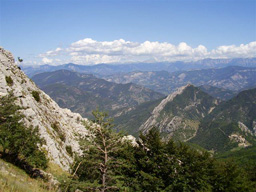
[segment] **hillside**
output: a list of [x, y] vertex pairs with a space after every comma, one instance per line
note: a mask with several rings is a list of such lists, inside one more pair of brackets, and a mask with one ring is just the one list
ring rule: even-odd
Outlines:
[[232, 91], [228, 89], [220, 88], [208, 85], [201, 85], [203, 86], [199, 86], [199, 87], [202, 91], [207, 93], [213, 97], [221, 100], [228, 100], [234, 97], [237, 93], [236, 91]]
[[35, 83], [30, 80], [17, 66], [11, 53], [0, 47], [0, 96], [2, 97], [11, 93], [17, 98], [15, 104], [21, 107], [20, 112], [23, 116], [23, 121], [27, 127], [31, 126], [39, 129], [39, 134], [45, 141], [42, 149], [47, 154], [50, 161], [56, 164], [65, 170], [68, 170], [73, 160], [73, 155], [68, 152], [68, 148], [75, 152], [80, 152], [80, 146], [78, 142], [78, 134], [85, 135], [88, 133], [81, 121], [87, 122], [88, 120], [82, 118], [78, 113], [73, 113], [68, 109], [62, 109], [47, 95], [37, 87]]
[[164, 94], [168, 94], [174, 91], [178, 88], [187, 84], [190, 83], [196, 86], [207, 85], [227, 89], [233, 91], [238, 91], [247, 88], [256, 87], [256, 68], [250, 68], [234, 66], [229, 67], [216, 69], [206, 69], [187, 71], [181, 71], [170, 73], [166, 71], [147, 72], [143, 71], [132, 72], [124, 74], [116, 74], [103, 77], [109, 81], [119, 83], [127, 83], [131, 82], [136, 84], [141, 85], [156, 91]]
[[180, 88], [175, 92], [169, 95], [164, 99], [153, 102], [146, 103], [140, 106], [126, 114], [116, 119], [117, 128], [121, 129], [122, 128], [130, 132], [128, 133], [135, 133], [141, 131], [145, 133], [153, 127], [157, 127], [160, 131], [163, 137], [167, 138], [171, 137], [176, 140], [180, 140], [185, 141], [195, 136], [197, 130], [201, 119], [203, 119], [206, 115], [212, 111], [214, 107], [218, 104], [217, 100], [203, 92], [198, 88], [191, 85], [187, 85]]
[[99, 79], [92, 75], [84, 74], [73, 72], [66, 70], [60, 70], [58, 71], [44, 73], [36, 75], [32, 78], [38, 86], [53, 98], [61, 107], [65, 107], [71, 109], [72, 111], [80, 113], [83, 116], [90, 117], [93, 109], [94, 111], [97, 107], [101, 110], [107, 111], [112, 116], [119, 116], [123, 112], [131, 110], [135, 106], [141, 104], [141, 103], [158, 99], [164, 96], [164, 95], [153, 91], [144, 87], [136, 85], [132, 83], [124, 84], [118, 84], [106, 81], [107, 80]]
[[251, 146], [256, 144], [256, 89], [251, 89], [249, 90], [243, 91], [231, 100], [224, 102], [214, 109], [212, 113], [205, 117], [200, 126], [196, 137], [190, 141], [197, 144], [209, 150], [220, 151], [225, 151], [239, 149], [244, 147]]
[[151, 115], [151, 114], [155, 107], [159, 105], [159, 103], [164, 99], [162, 98], [157, 100], [143, 103], [137, 106], [133, 109], [119, 116], [114, 119], [115, 129], [119, 131], [121, 130], [126, 132], [134, 136], [138, 136], [139, 135], [139, 131], [138, 129], [144, 121], [145, 122]]

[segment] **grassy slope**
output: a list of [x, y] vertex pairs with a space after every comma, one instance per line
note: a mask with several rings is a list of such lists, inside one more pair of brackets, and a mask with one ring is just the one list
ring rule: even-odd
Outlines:
[[[53, 186], [45, 181], [44, 181], [40, 179], [33, 179], [28, 176], [23, 170], [17, 167], [10, 163], [5, 162], [4, 160], [0, 159], [0, 192], [54, 192], [58, 190], [53, 188]], [[47, 172], [51, 172], [57, 178], [64, 175], [67, 175], [67, 173], [62, 171], [62, 170], [55, 165], [53, 164], [49, 164], [49, 169], [48, 167]]]

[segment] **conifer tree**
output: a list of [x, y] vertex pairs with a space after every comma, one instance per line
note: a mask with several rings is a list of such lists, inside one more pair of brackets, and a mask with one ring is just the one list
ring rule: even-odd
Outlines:
[[85, 139], [80, 142], [84, 152], [83, 156], [77, 159], [75, 166], [77, 170], [76, 174], [79, 180], [84, 182], [83, 186], [78, 186], [81, 190], [85, 189], [88, 191], [99, 191], [103, 192], [110, 191], [117, 191], [120, 189], [121, 185], [119, 181], [121, 180], [121, 175], [115, 172], [118, 167], [122, 165], [122, 161], [116, 158], [116, 153], [121, 149], [123, 144], [121, 134], [115, 133], [112, 129], [113, 125], [112, 122], [113, 120], [108, 117], [107, 113], [97, 110], [93, 112], [94, 118], [93, 122], [96, 124], [86, 126], [90, 133], [87, 139]]

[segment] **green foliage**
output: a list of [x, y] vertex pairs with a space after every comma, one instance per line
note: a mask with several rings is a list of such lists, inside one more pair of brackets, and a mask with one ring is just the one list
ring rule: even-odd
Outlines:
[[62, 141], [65, 141], [66, 137], [65, 135], [60, 128], [57, 122], [54, 123], [50, 126], [55, 130], [59, 137]]
[[33, 167], [47, 168], [47, 160], [45, 154], [39, 149], [43, 142], [39, 135], [38, 128], [29, 127], [29, 128], [25, 127], [23, 123], [21, 122], [22, 116], [19, 112], [19, 107], [13, 104], [16, 98], [12, 94], [0, 98], [0, 148], [1, 148], [0, 152], [0, 156], [5, 159], [17, 164], [24, 169], [29, 172], [30, 172]]
[[1, 159], [0, 160], [0, 168], [1, 166], [0, 175], [0, 191], [3, 192], [55, 192], [58, 190], [48, 182], [38, 178], [36, 179], [32, 178], [27, 175], [25, 171]]
[[32, 91], [32, 95], [37, 102], [40, 102], [40, 93], [37, 91]]
[[196, 136], [189, 141], [190, 142], [195, 143], [203, 147], [208, 150], [213, 150], [218, 153], [219, 152], [225, 152], [239, 147], [238, 142], [231, 141], [229, 137], [232, 133], [239, 135], [246, 139], [251, 145], [256, 145], [255, 137], [254, 136], [243, 131], [239, 127], [238, 122], [241, 122], [248, 127], [249, 130], [253, 132], [253, 122], [255, 121], [256, 113], [256, 89], [250, 89], [240, 93], [235, 97], [228, 101], [224, 102], [219, 105], [208, 115], [202, 120], [198, 130]]
[[[73, 171], [73, 175], [67, 183], [69, 187], [65, 186], [68, 191], [74, 191], [77, 189], [88, 191], [97, 191], [96, 189], [103, 191], [140, 191], [155, 192], [159, 191], [163, 192], [176, 191], [174, 192], [207, 191], [253, 191], [254, 187], [247, 174], [233, 162], [220, 162], [214, 159], [208, 152], [202, 151], [199, 152], [182, 143], [176, 143], [171, 140], [165, 142], [161, 139], [159, 131], [155, 127], [145, 135], [141, 134], [137, 142], [138, 146], [132, 146], [129, 142], [125, 143], [118, 143], [116, 139], [111, 141], [119, 144], [114, 147], [116, 149], [113, 153], [109, 153], [110, 160], [109, 164], [104, 165], [104, 158], [100, 138], [97, 134], [98, 131], [94, 132], [95, 140], [88, 142], [92, 144], [87, 152], [85, 151], [84, 156], [76, 161]], [[110, 188], [104, 188], [102, 184], [102, 175], [104, 171], [100, 165], [108, 166], [108, 181], [106, 186], [110, 186]], [[108, 122], [104, 121], [104, 113], [97, 114], [96, 122], [102, 125], [112, 126]], [[88, 129], [97, 130], [97, 127], [92, 127]], [[120, 135], [117, 135], [111, 131], [111, 133], [115, 135], [120, 139]], [[110, 129], [107, 130], [104, 134], [109, 133]]]
[[254, 191], [253, 183], [249, 181], [247, 174], [245, 173], [243, 169], [239, 168], [236, 163], [237, 162], [231, 161], [227, 161], [225, 162], [221, 162], [215, 163], [212, 170], [212, 174], [211, 183], [213, 187], [213, 191], [223, 191], [227, 192], [240, 191]]
[[164, 98], [162, 98], [157, 100], [146, 102], [145, 102], [137, 106], [132, 110], [125, 113], [115, 118], [114, 122], [115, 124], [115, 129], [118, 130], [124, 130], [128, 132], [130, 134], [137, 137], [139, 134], [138, 127], [140, 127], [143, 122], [144, 122], [150, 117], [151, 113], [154, 109], [163, 99]]
[[73, 152], [71, 147], [72, 146], [68, 145], [66, 146], [66, 150], [70, 156], [73, 156]]
[[237, 151], [232, 152], [230, 151], [223, 153], [217, 155], [216, 158], [220, 161], [224, 161], [224, 162], [228, 161], [232, 161], [237, 163], [239, 166], [240, 167], [244, 169], [249, 177], [249, 179], [254, 183], [255, 189], [256, 187], [256, 148], [255, 146], [251, 146]]
[[23, 62], [23, 58], [22, 60], [19, 56], [18, 59], [18, 60], [20, 63]]
[[93, 122], [98, 124], [90, 125], [85, 127], [90, 131], [90, 135], [85, 139], [80, 142], [81, 146], [84, 150], [84, 153], [82, 157], [77, 157], [74, 166], [73, 173], [75, 177], [72, 178], [65, 187], [72, 191], [77, 188], [82, 190], [93, 191], [117, 191], [120, 189], [121, 175], [116, 172], [115, 170], [117, 167], [122, 165], [121, 159], [117, 159], [115, 156], [122, 147], [122, 138], [119, 134], [112, 131], [112, 119], [109, 119], [107, 113], [103, 112], [99, 112], [98, 110], [93, 112], [95, 118]]
[[6, 80], [8, 86], [12, 86], [13, 85], [13, 81], [11, 77], [9, 76], [5, 76], [5, 80]]

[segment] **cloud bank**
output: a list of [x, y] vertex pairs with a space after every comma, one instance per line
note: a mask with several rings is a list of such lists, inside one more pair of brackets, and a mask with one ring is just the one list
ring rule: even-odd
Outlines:
[[204, 45], [199, 45], [193, 48], [183, 41], [177, 45], [175, 45], [165, 42], [154, 42], [146, 41], [142, 43], [127, 41], [122, 39], [111, 41], [98, 41], [88, 38], [83, 39], [72, 43], [68, 48], [56, 48], [55, 50], [51, 50], [39, 55], [41, 59], [41, 64], [55, 64], [55, 65], [67, 63], [72, 63], [84, 65], [90, 65], [102, 63], [129, 63], [148, 62], [152, 63], [157, 62], [191, 61], [195, 61], [207, 58], [217, 59], [246, 58], [256, 57], [256, 41], [246, 44], [242, 44], [238, 46], [232, 45], [225, 46], [227, 45], [220, 46], [215, 49], [208, 51]]

